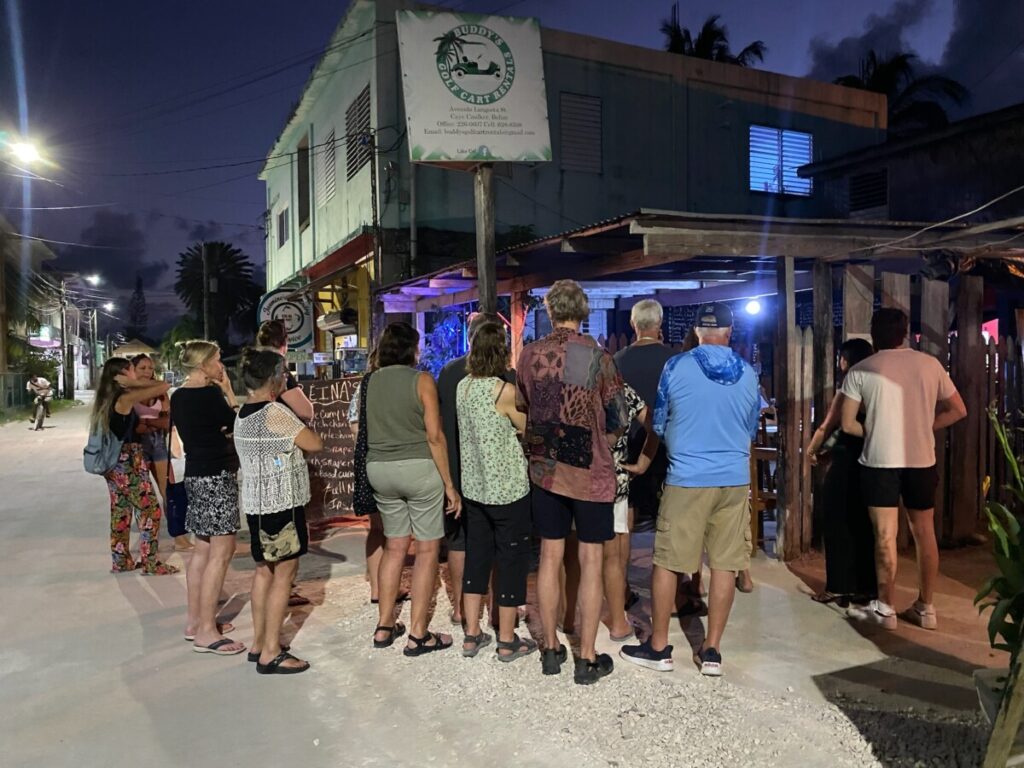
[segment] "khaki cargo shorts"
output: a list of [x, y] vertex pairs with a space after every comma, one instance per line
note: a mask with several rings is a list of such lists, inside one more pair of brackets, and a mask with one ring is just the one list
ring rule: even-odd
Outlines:
[[724, 487], [690, 488], [665, 485], [659, 509], [653, 559], [655, 565], [677, 573], [694, 573], [700, 569], [703, 551], [707, 551], [710, 568], [717, 570], [741, 571], [748, 568], [751, 555], [749, 485]]

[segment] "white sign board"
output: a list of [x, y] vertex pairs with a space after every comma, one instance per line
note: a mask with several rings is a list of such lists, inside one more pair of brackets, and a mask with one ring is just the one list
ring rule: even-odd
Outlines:
[[307, 300], [298, 298], [287, 300], [294, 291], [289, 289], [280, 289], [269, 292], [262, 297], [258, 310], [258, 319], [261, 323], [271, 319], [283, 321], [288, 335], [288, 345], [290, 350], [300, 350], [311, 345], [313, 338], [313, 318], [311, 308]]
[[404, 10], [396, 12], [401, 58], [404, 97], [411, 159], [417, 162], [492, 161], [523, 162], [548, 161], [552, 159], [539, 23], [534, 19]]

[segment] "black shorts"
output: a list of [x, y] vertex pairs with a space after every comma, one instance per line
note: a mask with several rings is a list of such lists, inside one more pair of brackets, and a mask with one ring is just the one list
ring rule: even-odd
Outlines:
[[614, 539], [614, 502], [594, 502], [578, 500], [550, 492], [535, 485], [531, 485], [531, 500], [535, 533], [542, 539], [564, 539], [572, 532], [574, 522], [578, 540], [585, 543], [602, 543]]
[[663, 443], [659, 448], [647, 471], [630, 479], [629, 486], [629, 506], [635, 510], [638, 518], [654, 519], [657, 515], [665, 482], [667, 477], [668, 464]]
[[905, 507], [912, 510], [926, 510], [934, 508], [938, 478], [936, 466], [924, 468], [877, 468], [860, 466], [863, 499], [867, 506], [879, 508], [898, 508], [901, 498]]
[[293, 555], [274, 562], [281, 562], [297, 558], [307, 553], [309, 540], [308, 528], [303, 507], [296, 508], [263, 515], [246, 515], [251, 540], [250, 545], [251, 553], [255, 562], [259, 563], [266, 562], [260, 542], [259, 531], [275, 534], [281, 531], [286, 525], [294, 520], [298, 535], [300, 546], [299, 551]]

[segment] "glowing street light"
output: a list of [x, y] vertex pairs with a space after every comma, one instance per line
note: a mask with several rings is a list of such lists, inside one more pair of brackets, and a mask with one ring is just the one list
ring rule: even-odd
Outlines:
[[40, 160], [40, 155], [36, 146], [29, 142], [14, 142], [9, 145], [12, 155], [19, 161], [27, 165], [31, 164]]
[[100, 275], [96, 274], [91, 274], [93, 275], [88, 275], [84, 278], [90, 285], [95, 286], [99, 285], [101, 281]]
[[113, 302], [106, 302], [103, 306], [104, 310], [108, 312], [112, 312], [115, 308], [115, 306]]
[[749, 315], [753, 316], [757, 315], [761, 312], [762, 306], [760, 302], [755, 299], [751, 299], [745, 306], [745, 310]]

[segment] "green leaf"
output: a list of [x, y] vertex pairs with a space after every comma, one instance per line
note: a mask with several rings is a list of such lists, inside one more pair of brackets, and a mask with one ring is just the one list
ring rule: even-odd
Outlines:
[[994, 646], [996, 638], [1003, 626], [1006, 614], [1010, 607], [1011, 600], [1005, 599], [996, 604], [988, 623], [988, 633], [990, 644]]
[[977, 605], [991, 593], [995, 586], [996, 581], [1001, 577], [998, 576], [993, 576], [986, 581], [979, 590], [974, 599], [974, 604]]
[[1021, 568], [1021, 563], [1010, 558], [1002, 554], [995, 552], [993, 556], [1000, 571], [1014, 593], [1019, 592], [1024, 588], [1024, 573]]

